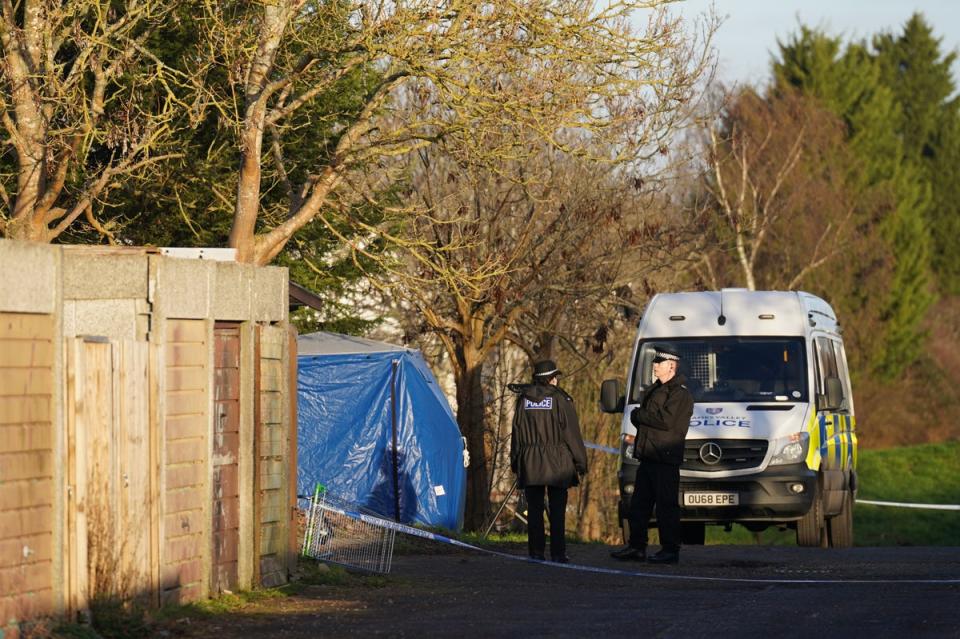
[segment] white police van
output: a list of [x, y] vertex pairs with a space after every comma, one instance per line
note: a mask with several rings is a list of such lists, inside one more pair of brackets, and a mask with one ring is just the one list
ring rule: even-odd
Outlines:
[[848, 367], [836, 314], [826, 301], [809, 293], [728, 289], [722, 291], [660, 294], [653, 296], [640, 321], [625, 393], [621, 394], [617, 380], [603, 382], [600, 405], [605, 412], [622, 412], [619, 479], [620, 489], [620, 519], [627, 539], [629, 506], [637, 463], [632, 457], [632, 439], [636, 432], [629, 415], [653, 381], [652, 362], [656, 349], [667, 346], [681, 355], [680, 370], [695, 400], [681, 468], [680, 495], [684, 544], [704, 543], [705, 525], [739, 523], [756, 532], [772, 525], [793, 527], [800, 546], [847, 547], [853, 543], [852, 507], [856, 491], [857, 440]]

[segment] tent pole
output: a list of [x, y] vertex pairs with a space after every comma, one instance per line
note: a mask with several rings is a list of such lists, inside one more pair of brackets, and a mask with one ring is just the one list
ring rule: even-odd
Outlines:
[[485, 530], [481, 538], [484, 539], [487, 537], [494, 526], [502, 511], [503, 511], [511, 497], [518, 487], [518, 476], [513, 483], [513, 484], [493, 518]]
[[391, 385], [391, 414], [392, 448], [393, 484], [394, 492], [395, 520], [398, 524], [400, 520], [399, 474], [398, 463], [397, 428], [396, 383], [398, 364], [398, 360], [392, 360]]

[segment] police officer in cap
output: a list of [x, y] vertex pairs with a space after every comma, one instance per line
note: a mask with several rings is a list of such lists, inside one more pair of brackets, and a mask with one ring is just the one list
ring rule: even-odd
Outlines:
[[579, 476], [587, 473], [587, 460], [576, 411], [571, 397], [557, 386], [557, 378], [562, 374], [551, 359], [535, 363], [532, 384], [512, 384], [508, 387], [518, 394], [511, 437], [511, 469], [517, 476], [518, 486], [524, 490], [528, 506], [528, 547], [530, 558], [544, 560], [545, 543], [544, 518], [545, 493], [549, 500], [550, 540], [551, 561], [569, 563], [565, 546], [565, 516], [568, 487], [579, 485]]
[[644, 394], [641, 404], [631, 412], [631, 422], [637, 429], [633, 456], [639, 460], [629, 514], [630, 536], [628, 545], [611, 553], [613, 558], [624, 561], [647, 559], [646, 552], [649, 522], [655, 506], [662, 550], [649, 557], [648, 562], [666, 564], [679, 562], [680, 538], [679, 471], [683, 458], [684, 444], [693, 410], [694, 399], [685, 385], [686, 378], [678, 372], [680, 357], [673, 349], [662, 347], [656, 349], [653, 361], [653, 371], [656, 381]]

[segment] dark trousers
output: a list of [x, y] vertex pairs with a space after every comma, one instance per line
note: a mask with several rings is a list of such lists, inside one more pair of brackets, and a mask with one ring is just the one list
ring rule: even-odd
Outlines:
[[662, 549], [670, 551], [679, 551], [680, 545], [679, 465], [642, 461], [637, 470], [633, 494], [630, 505], [630, 536], [629, 545], [638, 548], [645, 548], [648, 542], [648, 531], [650, 519], [655, 507]]
[[544, 556], [545, 544], [544, 519], [544, 499], [546, 491], [549, 500], [550, 544], [550, 553], [552, 558], [556, 559], [565, 556], [565, 514], [568, 494], [567, 488], [551, 486], [528, 486], [524, 488], [528, 509], [528, 549], [531, 556]]

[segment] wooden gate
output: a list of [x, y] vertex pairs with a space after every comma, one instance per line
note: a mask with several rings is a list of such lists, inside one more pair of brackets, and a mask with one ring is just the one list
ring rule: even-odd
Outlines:
[[153, 589], [150, 576], [152, 563], [150, 536], [151, 509], [154, 504], [150, 467], [150, 407], [149, 343], [129, 340], [112, 341], [105, 338], [80, 337], [67, 340], [66, 359], [67, 383], [65, 400], [67, 508], [65, 544], [67, 567], [68, 607], [73, 610], [85, 610], [91, 597], [99, 596], [132, 598], [150, 594]]
[[216, 323], [215, 328], [214, 410], [212, 450], [213, 487], [212, 528], [212, 562], [211, 593], [235, 590], [238, 582], [239, 498], [239, 479], [238, 466], [240, 443], [239, 425], [240, 391], [240, 334], [239, 325], [231, 323]]

